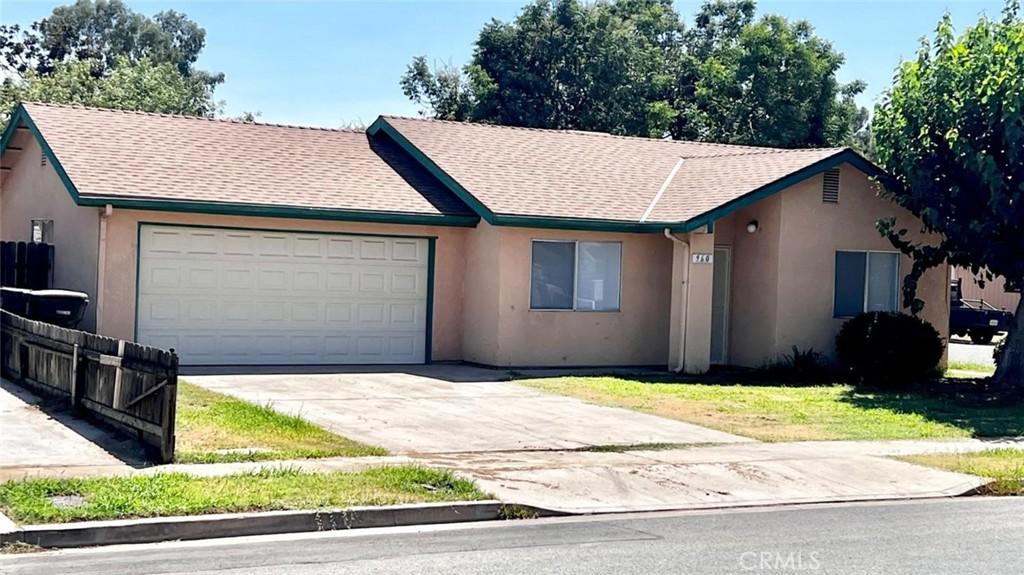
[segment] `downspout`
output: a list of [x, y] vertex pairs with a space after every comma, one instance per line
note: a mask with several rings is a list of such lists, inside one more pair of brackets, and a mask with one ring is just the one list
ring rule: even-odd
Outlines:
[[99, 230], [97, 283], [96, 292], [96, 333], [103, 334], [104, 300], [105, 277], [107, 242], [107, 222], [113, 211], [113, 206], [107, 203], [100, 213]]
[[686, 333], [688, 328], [688, 306], [689, 290], [690, 286], [688, 277], [689, 273], [690, 245], [689, 241], [680, 238], [673, 234], [669, 228], [665, 228], [664, 233], [665, 237], [685, 247], [685, 256], [683, 260], [683, 275], [682, 282], [684, 286], [681, 304], [682, 322], [682, 327], [679, 339], [678, 356], [677, 365], [672, 369], [679, 374], [685, 370]]

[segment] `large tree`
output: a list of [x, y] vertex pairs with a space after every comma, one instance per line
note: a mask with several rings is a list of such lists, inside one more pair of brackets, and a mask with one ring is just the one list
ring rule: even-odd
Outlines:
[[663, 135], [675, 116], [670, 102], [675, 89], [676, 69], [681, 45], [682, 27], [670, 0], [620, 0], [616, 2], [587, 4], [578, 0], [539, 1], [527, 6], [512, 24], [493, 20], [480, 31], [472, 61], [461, 71], [445, 65], [433, 71], [422, 57], [415, 59], [401, 80], [405, 94], [439, 118], [484, 121], [517, 126], [596, 130], [627, 134]]
[[94, 63], [93, 70], [98, 76], [113, 69], [123, 56], [133, 63], [146, 58], [154, 64], [171, 63], [184, 77], [197, 77], [212, 87], [223, 82], [223, 74], [206, 72], [195, 68], [195, 64], [205, 45], [205, 30], [185, 15], [172, 10], [159, 12], [151, 18], [131, 10], [120, 0], [77, 0], [74, 4], [56, 7], [49, 16], [24, 28], [16, 24], [0, 25], [0, 65], [12, 72], [23, 74], [34, 71], [41, 76], [50, 75], [61, 62], [89, 60]]
[[845, 58], [827, 42], [815, 35], [810, 24], [803, 21], [791, 22], [780, 16], [768, 15], [753, 21], [753, 2], [725, 2], [720, 0], [705, 5], [698, 14], [695, 28], [691, 30], [689, 47], [698, 63], [693, 97], [673, 128], [674, 137], [730, 143], [787, 147], [846, 145], [854, 143], [854, 134], [863, 127], [868, 113], [854, 102], [854, 98], [866, 88], [862, 81], [840, 84], [835, 77]]
[[0, 69], [3, 82], [0, 86], [0, 126], [16, 101], [27, 100], [209, 116], [219, 108], [212, 95], [216, 86], [223, 82], [224, 75], [200, 70], [194, 67], [205, 44], [205, 30], [183, 14], [173, 11], [159, 12], [151, 18], [131, 10], [120, 0], [77, 0], [74, 4], [58, 7], [47, 17], [24, 28], [16, 24], [0, 25]]
[[[893, 84], [876, 110], [872, 127], [880, 163], [893, 176], [886, 189], [893, 200], [919, 217], [925, 229], [939, 238], [932, 245], [911, 242], [892, 220], [880, 222], [880, 228], [900, 250], [912, 256], [914, 264], [904, 286], [904, 298], [918, 310], [923, 304], [914, 297], [918, 280], [926, 269], [948, 263], [991, 277], [998, 274], [1017, 287], [1024, 286], [1024, 27], [1016, 0], [1009, 1], [1000, 21], [984, 19], [957, 37], [948, 14], [939, 24], [934, 41], [924, 41], [916, 59], [900, 66]], [[1018, 308], [994, 379], [1005, 386], [1024, 384], [1024, 299]]]
[[147, 57], [133, 63], [124, 56], [118, 56], [111, 71], [97, 75], [94, 69], [95, 64], [88, 60], [61, 62], [46, 76], [34, 71], [28, 71], [22, 81], [0, 84], [0, 129], [6, 122], [6, 116], [19, 101], [36, 101], [129, 110], [203, 116], [213, 116], [219, 105], [214, 101], [208, 85], [199, 79], [185, 77], [170, 63], [153, 64]]
[[844, 58], [814, 34], [809, 25], [769, 15], [756, 22], [753, 0], [707, 2], [697, 14], [694, 27], [686, 31], [670, 0], [611, 0], [586, 3], [579, 0], [541, 0], [528, 5], [512, 23], [493, 21], [481, 30], [472, 60], [461, 69], [449, 65], [431, 68], [424, 57], [415, 58], [401, 81], [406, 95], [424, 107], [423, 113], [440, 118], [548, 128], [597, 130], [630, 135], [660, 136], [788, 147], [849, 144], [867, 115], [852, 102], [864, 84], [841, 85], [834, 77]]

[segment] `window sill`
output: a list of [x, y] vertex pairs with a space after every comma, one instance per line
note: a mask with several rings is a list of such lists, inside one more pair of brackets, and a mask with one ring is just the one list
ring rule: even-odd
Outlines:
[[545, 313], [554, 312], [582, 313], [588, 314], [601, 313], [621, 313], [621, 309], [609, 310], [598, 310], [576, 309], [541, 309], [531, 308], [527, 311]]

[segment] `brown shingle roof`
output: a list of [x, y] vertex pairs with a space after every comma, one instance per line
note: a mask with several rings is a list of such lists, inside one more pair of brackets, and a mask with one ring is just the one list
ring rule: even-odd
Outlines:
[[763, 187], [804, 168], [845, 151], [841, 148], [792, 150], [618, 136], [589, 132], [545, 130], [387, 116], [382, 118], [494, 214], [569, 219], [579, 218], [623, 222], [684, 222]]
[[362, 131], [309, 128], [25, 102], [24, 107], [82, 197], [148, 199], [426, 215], [472, 215], [472, 211], [389, 140], [369, 137]]

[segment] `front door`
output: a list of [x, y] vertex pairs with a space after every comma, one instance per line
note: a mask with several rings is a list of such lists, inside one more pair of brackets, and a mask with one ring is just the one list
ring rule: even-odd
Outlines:
[[711, 353], [710, 360], [712, 364], [725, 364], [728, 360], [728, 338], [731, 259], [731, 250], [726, 247], [716, 247], [714, 251], [713, 269], [712, 318], [711, 325]]

